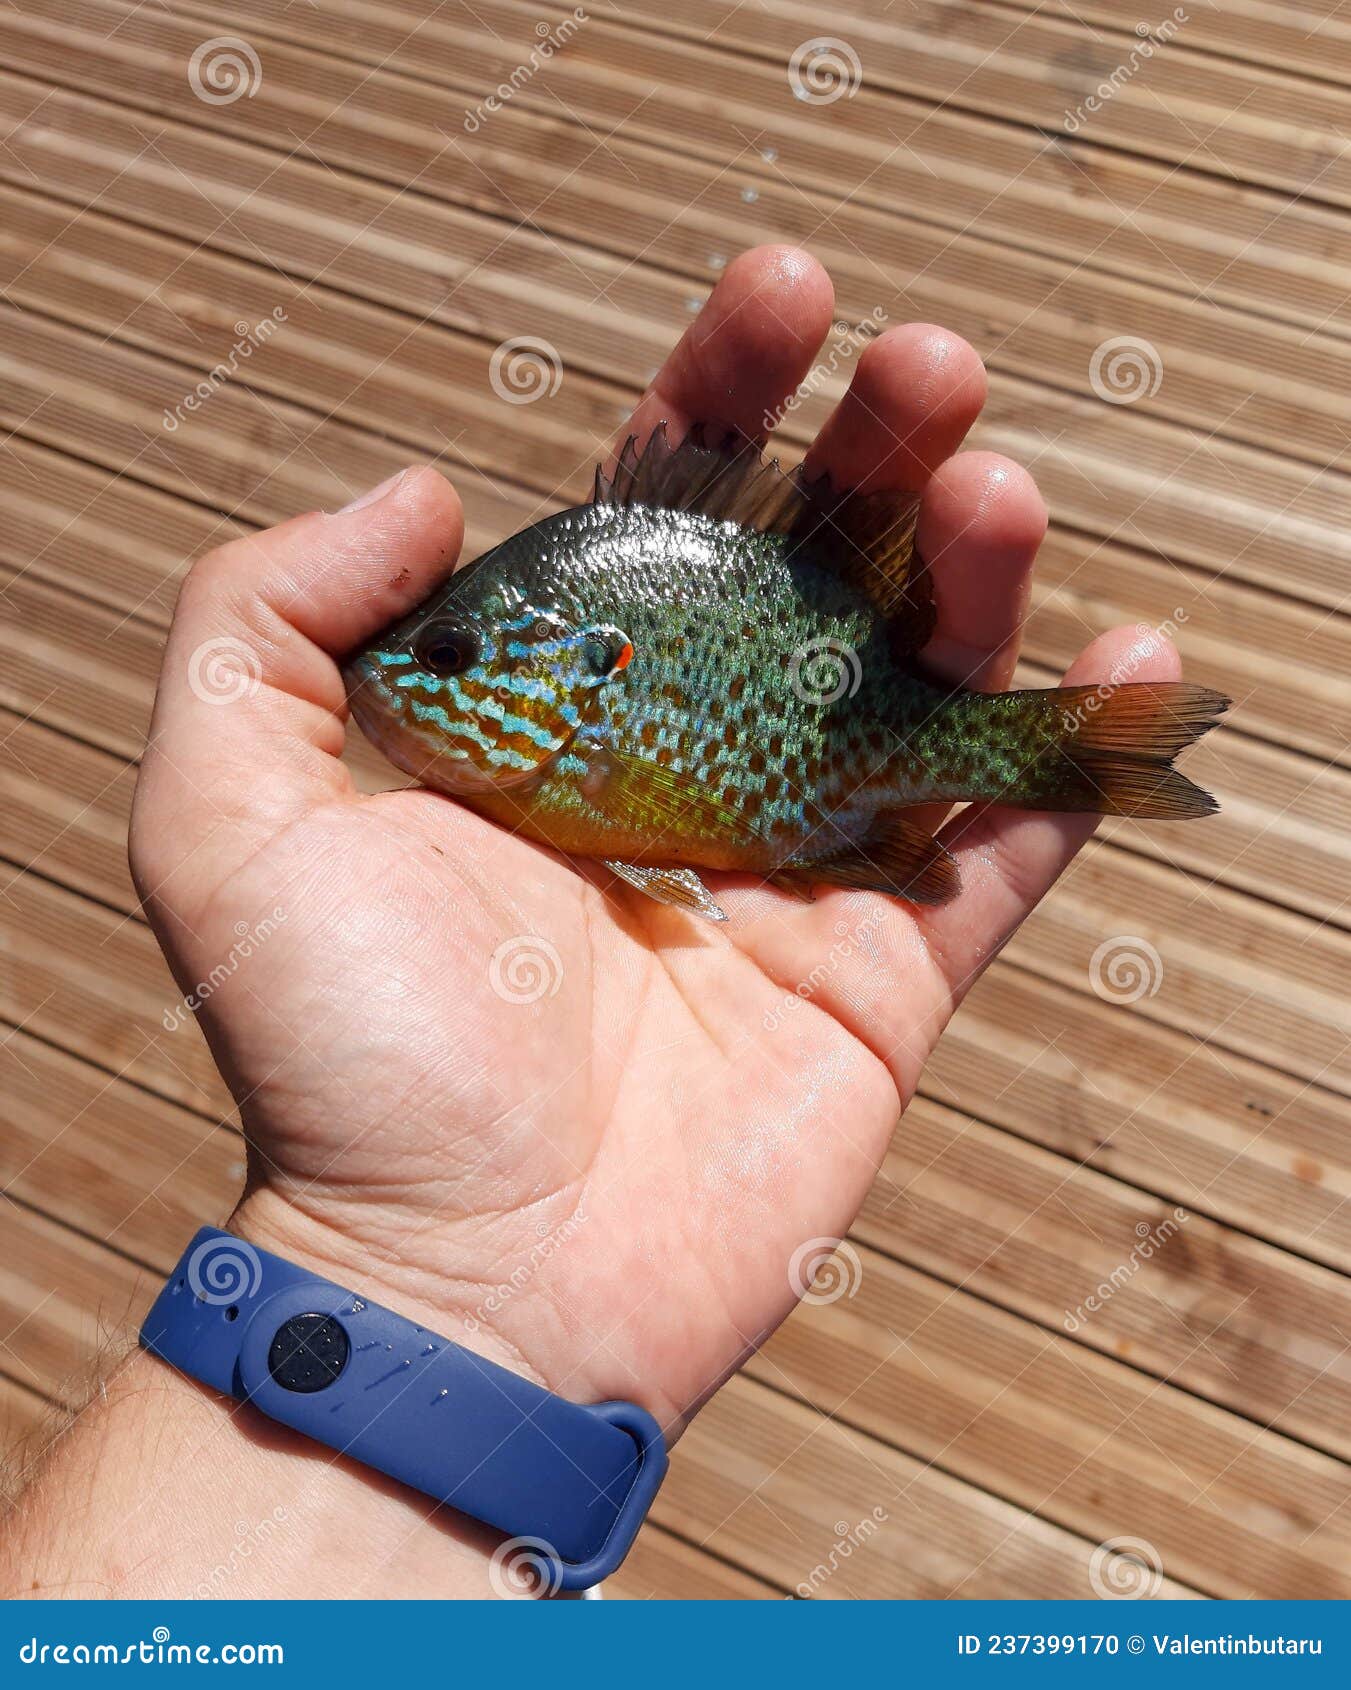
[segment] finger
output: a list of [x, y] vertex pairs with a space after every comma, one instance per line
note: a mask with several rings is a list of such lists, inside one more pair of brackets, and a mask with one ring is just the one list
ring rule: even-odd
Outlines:
[[[918, 920], [931, 956], [945, 975], [954, 1006], [1062, 873], [1094, 831], [1100, 818], [1090, 814], [1050, 814], [983, 805], [957, 814], [938, 837], [957, 857], [963, 890], [953, 903], [919, 912]], [[1078, 658], [1064, 677], [1063, 685], [1115, 685], [1125, 682], [1178, 680], [1182, 664], [1170, 640], [1150, 630], [1123, 627], [1098, 637]]]
[[[1008, 688], [1016, 663], [1036, 555], [1048, 524], [1046, 508], [1029, 473], [1009, 460], [992, 453], [970, 451], [950, 458], [934, 473], [923, 495], [915, 543], [931, 567], [936, 617], [934, 631], [923, 652], [924, 669], [938, 679], [967, 689], [998, 691]], [[945, 803], [916, 807], [907, 819], [927, 831], [936, 831], [952, 808]]]
[[885, 331], [861, 352], [848, 392], [822, 428], [806, 459], [808, 474], [828, 473], [836, 485], [868, 492], [891, 491], [921, 492], [936, 467], [957, 450], [984, 404], [987, 388], [984, 366], [970, 345], [955, 334], [934, 325], [913, 323]]
[[1047, 509], [1030, 474], [1012, 461], [989, 452], [966, 452], [951, 458], [937, 469], [924, 492], [915, 541], [932, 574], [936, 616], [935, 630], [923, 653], [926, 669], [948, 682], [974, 690], [1002, 690], [1008, 687], [1015, 667], [1035, 559], [1047, 528]]
[[441, 476], [426, 467], [406, 470], [339, 514], [312, 512], [261, 533], [235, 540], [197, 562], [185, 583], [170, 630], [133, 819], [133, 858], [139, 881], [155, 890], [182, 867], [191, 875], [226, 872], [278, 829], [313, 804], [351, 791], [349, 777], [340, 762], [346, 698], [336, 659], [417, 603], [454, 566], [463, 533], [459, 499]]
[[641, 443], [660, 422], [667, 421], [672, 439], [679, 439], [694, 424], [703, 422], [761, 441], [767, 437], [785, 399], [802, 381], [831, 325], [834, 291], [825, 270], [809, 253], [791, 246], [765, 246], [743, 253], [729, 265], [694, 323], [689, 327], [638, 404], [623, 437], [635, 433]]

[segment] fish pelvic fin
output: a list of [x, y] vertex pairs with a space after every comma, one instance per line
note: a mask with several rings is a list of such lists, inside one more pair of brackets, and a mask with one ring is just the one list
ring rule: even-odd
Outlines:
[[1219, 807], [1215, 799], [1172, 766], [1174, 757], [1215, 725], [1231, 701], [1208, 687], [1179, 682], [1141, 682], [1114, 687], [1073, 687], [989, 695], [965, 694], [949, 703], [944, 726], [959, 726], [964, 739], [978, 747], [984, 773], [974, 783], [978, 789], [958, 795], [1025, 808], [1174, 820], [1213, 814]]
[[718, 923], [725, 922], [728, 918], [694, 871], [686, 868], [661, 868], [636, 865], [607, 859], [605, 864], [618, 878], [656, 901]]
[[923, 904], [947, 903], [961, 889], [957, 861], [926, 831], [894, 810], [875, 817], [862, 841], [814, 859], [794, 857], [777, 869], [775, 883], [817, 884], [878, 892]]

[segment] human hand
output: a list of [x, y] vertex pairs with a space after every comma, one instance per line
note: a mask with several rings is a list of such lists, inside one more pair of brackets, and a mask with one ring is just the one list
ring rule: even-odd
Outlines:
[[[578, 873], [566, 860], [426, 790], [360, 796], [340, 759], [345, 705], [336, 659], [420, 601], [455, 563], [462, 531], [459, 503], [445, 480], [423, 467], [344, 513], [311, 513], [213, 552], [194, 567], [177, 609], [132, 821], [132, 863], [146, 908], [181, 984], [204, 980], [248, 931], [269, 934], [201, 1006], [202, 1025], [238, 1101], [251, 1148], [250, 1185], [233, 1227], [582, 1402], [627, 1397], [651, 1408], [670, 1435], [792, 1306], [815, 1265], [807, 1241], [840, 1238], [855, 1215], [924, 1062], [958, 1000], [1091, 833], [1095, 818], [973, 809], [939, 832], [960, 862], [963, 892], [952, 904], [919, 908], [864, 892], [822, 891], [812, 905], [738, 877], [706, 877], [730, 921], [717, 929]], [[984, 371], [970, 347], [941, 329], [912, 325], [885, 332], [860, 355], [850, 391], [810, 449], [811, 467], [846, 485], [923, 492], [917, 545], [933, 571], [939, 620], [926, 660], [952, 682], [992, 690], [1008, 686], [1045, 508], [1025, 471], [985, 452], [953, 456], [984, 401]], [[736, 261], [636, 409], [632, 428], [712, 422], [755, 436], [807, 373], [832, 319], [830, 282], [804, 253], [763, 248]], [[1129, 629], [1097, 639], [1066, 678], [1175, 679], [1179, 664], [1167, 640]], [[240, 665], [240, 695], [225, 705], [191, 683], [204, 651]]]

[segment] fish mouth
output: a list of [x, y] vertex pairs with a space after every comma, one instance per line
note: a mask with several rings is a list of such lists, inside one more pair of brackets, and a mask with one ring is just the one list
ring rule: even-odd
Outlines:
[[360, 654], [341, 667], [349, 712], [365, 736], [390, 763], [426, 785], [451, 793], [471, 790], [482, 782], [466, 751], [450, 747], [410, 718], [407, 698], [390, 686], [379, 662]]
[[[522, 771], [488, 771], [481, 767], [469, 750], [449, 743], [444, 732], [417, 721], [411, 714], [409, 695], [390, 684], [379, 661], [361, 654], [341, 666], [349, 711], [367, 739], [396, 767], [429, 787], [454, 797], [472, 797], [538, 779], [545, 765]], [[552, 765], [556, 753], [546, 760]]]

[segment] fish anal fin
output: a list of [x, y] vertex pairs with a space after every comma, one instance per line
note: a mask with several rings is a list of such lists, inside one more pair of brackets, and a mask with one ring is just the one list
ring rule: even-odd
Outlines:
[[949, 901], [961, 890], [957, 861], [929, 834], [897, 813], [884, 813], [876, 819], [862, 843], [814, 860], [790, 859], [777, 873], [798, 882], [873, 891], [923, 904], [937, 904]]
[[660, 868], [629, 864], [607, 859], [605, 864], [617, 877], [656, 901], [715, 922], [724, 922], [728, 918], [694, 871], [686, 868]]

